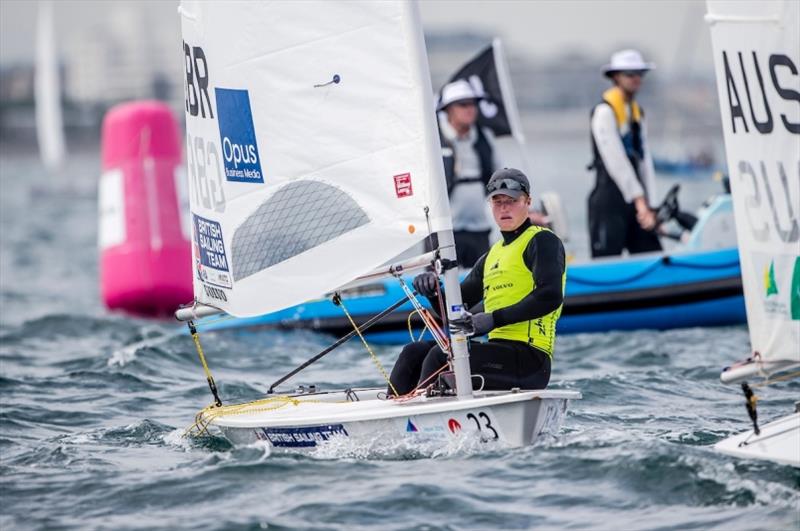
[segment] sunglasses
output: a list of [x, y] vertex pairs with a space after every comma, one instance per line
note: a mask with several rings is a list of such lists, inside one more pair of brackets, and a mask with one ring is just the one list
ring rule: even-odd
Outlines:
[[516, 180], [508, 178], [490, 182], [486, 188], [488, 194], [499, 190], [508, 189], [506, 190], [522, 191], [527, 194], [529, 193], [528, 187]]
[[506, 207], [510, 207], [520, 202], [525, 196], [521, 196], [518, 198], [503, 198], [496, 196], [491, 198], [490, 203], [493, 207], [501, 208]]
[[620, 71], [620, 74], [627, 77], [644, 77], [646, 73], [646, 71], [636, 70], [627, 70], [623, 71]]

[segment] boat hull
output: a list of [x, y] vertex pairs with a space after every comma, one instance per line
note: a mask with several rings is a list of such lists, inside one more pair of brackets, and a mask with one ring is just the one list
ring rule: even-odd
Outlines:
[[212, 418], [210, 425], [216, 427], [233, 445], [244, 445], [262, 441], [279, 451], [300, 452], [312, 450], [328, 442], [342, 440], [357, 444], [373, 444], [377, 441], [395, 441], [399, 438], [415, 441], [447, 441], [460, 437], [471, 437], [485, 441], [496, 441], [510, 447], [520, 447], [532, 444], [544, 434], [556, 434], [563, 420], [569, 400], [580, 399], [579, 392], [554, 390], [491, 392], [481, 393], [472, 398], [439, 397], [433, 398], [419, 397], [405, 401], [378, 399], [379, 389], [368, 389], [337, 393], [296, 395], [279, 407], [267, 410]]
[[800, 468], [800, 411], [760, 426], [760, 435], [755, 435], [752, 430], [729, 437], [715, 444], [714, 449], [721, 453], [737, 457], [772, 461], [781, 464]]

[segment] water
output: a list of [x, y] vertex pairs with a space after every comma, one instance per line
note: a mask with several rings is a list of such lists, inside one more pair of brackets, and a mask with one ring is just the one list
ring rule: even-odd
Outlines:
[[[189, 440], [180, 437], [196, 411], [211, 401], [192, 343], [171, 322], [155, 322], [108, 314], [100, 305], [97, 278], [95, 183], [98, 165], [96, 154], [74, 158], [58, 179], [44, 176], [30, 157], [0, 157], [0, 348], [0, 529], [295, 529], [479, 529], [494, 528], [667, 529], [672, 528], [781, 529], [800, 528], [800, 470], [716, 455], [709, 446], [725, 436], [749, 428], [737, 389], [719, 384], [718, 369], [749, 350], [746, 327], [564, 336], [559, 341], [552, 386], [581, 390], [585, 399], [572, 403], [560, 435], [531, 448], [511, 450], [471, 445], [396, 452], [391, 443], [378, 441], [370, 449], [332, 448], [304, 458], [271, 454], [263, 447], [233, 448], [219, 437]], [[252, 398], [285, 372], [326, 346], [332, 338], [307, 332], [251, 332], [203, 333], [203, 342], [225, 400]], [[364, 348], [351, 341], [293, 381], [328, 387], [380, 384], [381, 379]], [[789, 411], [800, 393], [800, 383], [794, 382], [760, 392], [762, 419]], [[553, 183], [564, 168], [540, 154], [559, 152], [537, 143], [536, 171]], [[388, 368], [399, 349], [376, 346], [379, 357]], [[579, 217], [584, 194], [569, 204]]]

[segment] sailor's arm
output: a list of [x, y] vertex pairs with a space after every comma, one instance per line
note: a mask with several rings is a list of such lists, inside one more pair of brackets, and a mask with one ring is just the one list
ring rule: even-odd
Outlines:
[[658, 197], [656, 194], [656, 185], [654, 163], [648, 140], [647, 127], [647, 123], [644, 115], [641, 120], [641, 129], [642, 143], [644, 150], [644, 157], [640, 169], [642, 180], [646, 189], [647, 197], [647, 201], [650, 207], [654, 209], [658, 207]]
[[637, 219], [644, 228], [649, 229], [654, 225], [655, 219], [653, 214], [649, 207], [645, 193], [627, 156], [617, 126], [613, 110], [608, 104], [599, 104], [593, 114], [591, 124], [592, 134], [599, 153], [607, 172], [617, 185], [621, 192], [626, 202], [635, 204]]
[[556, 235], [549, 231], [542, 231], [531, 239], [523, 255], [525, 263], [532, 273], [535, 284], [534, 290], [520, 301], [510, 306], [492, 312], [495, 327], [538, 318], [546, 315], [556, 310], [563, 302], [562, 278], [565, 270], [565, 252], [562, 242]]
[[476, 262], [461, 284], [462, 301], [465, 308], [469, 309], [479, 303], [483, 298], [483, 277], [485, 260], [488, 253], [484, 253]]
[[[471, 308], [477, 304], [482, 300], [483, 286], [483, 271], [486, 255], [485, 253], [475, 264], [461, 284], [462, 302], [465, 308]], [[428, 272], [417, 276], [414, 280], [414, 286], [417, 291], [428, 299], [434, 312], [438, 315], [439, 309], [439, 299], [436, 293], [435, 285], [439, 283], [439, 276], [432, 272]]]
[[619, 133], [612, 108], [606, 104], [599, 104], [593, 114], [591, 124], [592, 135], [605, 168], [620, 190], [626, 202], [631, 203], [640, 197], [644, 200], [644, 191], [628, 158]]

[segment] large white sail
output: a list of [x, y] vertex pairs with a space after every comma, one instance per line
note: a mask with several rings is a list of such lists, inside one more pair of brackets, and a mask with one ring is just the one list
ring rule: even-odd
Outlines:
[[38, 6], [37, 32], [36, 39], [35, 96], [35, 108], [37, 136], [41, 160], [48, 169], [55, 170], [63, 162], [65, 154], [65, 147], [61, 106], [61, 100], [58, 61], [52, 3], [48, 1], [41, 1]]
[[414, 2], [211, 2], [183, 0], [181, 7], [184, 56], [188, 163], [193, 231], [194, 288], [196, 300], [238, 316], [251, 316], [277, 310], [323, 294], [371, 270], [418, 243], [430, 232], [451, 229], [423, 37]]
[[769, 370], [771, 364], [800, 363], [800, 4], [797, 0], [752, 2], [709, 0], [707, 20], [710, 24], [721, 113], [733, 199], [749, 330], [753, 353], [762, 363], [753, 364], [752, 371]]

